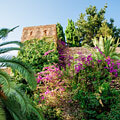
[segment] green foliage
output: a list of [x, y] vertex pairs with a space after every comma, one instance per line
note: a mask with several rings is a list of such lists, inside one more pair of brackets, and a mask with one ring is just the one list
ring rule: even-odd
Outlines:
[[101, 24], [101, 26], [97, 32], [96, 37], [101, 37], [99, 36], [106, 37], [112, 36], [113, 32], [112, 33], [112, 29], [109, 28], [106, 21], [103, 21]]
[[[56, 47], [53, 42], [52, 40], [46, 41], [49, 39], [45, 38], [41, 40], [36, 39], [30, 40], [24, 42], [24, 46], [22, 47], [22, 51], [19, 52], [17, 57], [16, 59], [24, 62], [36, 72], [34, 73], [40, 72], [43, 68], [43, 67], [51, 65], [58, 62], [58, 53], [56, 49]], [[15, 72], [14, 77], [15, 81], [19, 83], [22, 83], [22, 86], [21, 86], [28, 94], [32, 96], [32, 94], [33, 94], [28, 85], [24, 79], [20, 74], [17, 73], [19, 72]]]
[[61, 40], [65, 42], [65, 35], [64, 34], [62, 25], [59, 23], [58, 22], [56, 26], [57, 32], [57, 36], [58, 40]]
[[[107, 6], [106, 6], [98, 12], [97, 11], [96, 7], [94, 6], [90, 6], [90, 7], [86, 9], [86, 14], [81, 13], [80, 17], [76, 23], [76, 24], [78, 28], [77, 27], [78, 33], [78, 37], [79, 35], [80, 40], [82, 43], [83, 44], [88, 43], [86, 44], [92, 45], [92, 38], [96, 36], [97, 32], [101, 26], [101, 25], [105, 18], [104, 17], [104, 16], [106, 9]], [[87, 14], [87, 19], [85, 19], [85, 17]]]
[[82, 45], [87, 44], [91, 46], [93, 46], [93, 44], [92, 40], [94, 37], [98, 37], [102, 35], [102, 37], [110, 36], [110, 35], [116, 39], [116, 40], [118, 39], [120, 35], [119, 34], [119, 29], [116, 28], [113, 23], [114, 22], [111, 18], [110, 22], [112, 23], [107, 23], [104, 14], [105, 16], [107, 6], [105, 4], [104, 8], [99, 11], [96, 10], [98, 9], [94, 6], [90, 6], [90, 7], [86, 9], [86, 13], [84, 15], [82, 12], [79, 18], [76, 23], [77, 27], [77, 34], [80, 41]]
[[[47, 41], [47, 38], [45, 38], [41, 40], [36, 39], [30, 40], [24, 42], [24, 46], [22, 47], [22, 51], [19, 52], [17, 58], [18, 59], [24, 62], [30, 66], [32, 67], [32, 68], [35, 72], [36, 74], [39, 70], [40, 72], [43, 68], [44, 67], [53, 63], [57, 63], [58, 61], [58, 53], [56, 49], [56, 47], [53, 42], [52, 40]], [[48, 51], [50, 50], [54, 50], [54, 51], [49, 53], [49, 54], [44, 56], [44, 54]]]
[[[31, 67], [35, 72], [36, 73], [42, 71], [43, 67], [51, 65], [54, 63], [58, 63], [58, 53], [56, 49], [56, 47], [53, 42], [51, 39], [51, 41], [47, 38], [45, 38], [41, 40], [36, 39], [25, 41], [21, 51], [19, 52], [17, 58], [15, 59], [22, 61]], [[30, 88], [28, 84], [26, 82], [22, 75], [17, 72], [16, 71], [14, 75], [14, 79], [17, 83], [21, 83], [22, 84], [21, 87], [25, 92], [31, 96], [33, 96], [33, 92]]]
[[5, 112], [3, 108], [3, 105], [1, 99], [0, 100], [0, 116], [1, 120], [6, 120], [6, 117]]
[[109, 57], [108, 56], [113, 59], [118, 60], [120, 60], [120, 54], [118, 53], [116, 53], [116, 49], [119, 45], [119, 40], [118, 38], [117, 43], [115, 43], [115, 39], [110, 36], [108, 37], [104, 37], [104, 38], [101, 36], [98, 38], [95, 37], [93, 40], [93, 45], [98, 49], [94, 49], [93, 52], [93, 56], [94, 54], [97, 55], [98, 60], [99, 59], [105, 59], [105, 57]]
[[79, 44], [78, 38], [76, 34], [76, 32], [75, 25], [73, 21], [68, 19], [68, 24], [66, 28], [65, 32], [67, 43], [70, 47], [74, 47], [79, 46], [80, 42]]
[[20, 26], [17, 26], [11, 29], [5, 28], [0, 29], [0, 39], [2, 39], [6, 38], [9, 32], [11, 32], [18, 27]]
[[[115, 117], [118, 118], [119, 115], [120, 117], [120, 113], [117, 112], [118, 114], [113, 115], [112, 113], [116, 111], [113, 111], [112, 106], [114, 109], [114, 107], [116, 108], [119, 104], [117, 103], [119, 95], [119, 92], [115, 91], [114, 93], [114, 90], [110, 89], [110, 87], [111, 86], [107, 85], [109, 87], [102, 87], [103, 89], [102, 93], [98, 92], [100, 93], [94, 93], [82, 90], [79, 90], [74, 98], [78, 100], [82, 110], [83, 110], [84, 114], [84, 118], [87, 119], [104, 120], [102, 119], [107, 120], [108, 120], [107, 116], [108, 114], [110, 119], [111, 115], [113, 119]], [[106, 84], [110, 84], [108, 83], [103, 83]], [[117, 120], [119, 119], [115, 119]]]
[[[45, 118], [48, 120], [63, 120], [62, 116], [62, 112], [61, 109], [57, 108], [58, 107], [54, 108], [56, 107], [46, 106], [42, 106], [42, 108], [44, 112]], [[58, 111], [59, 111], [59, 112], [58, 113]]]
[[115, 109], [120, 109], [117, 107], [119, 104], [119, 97], [120, 91], [112, 88], [110, 86], [112, 78], [111, 75], [108, 70], [104, 68], [106, 65], [105, 60], [97, 62], [96, 59], [93, 59], [89, 57], [88, 56], [85, 62], [85, 58], [81, 60], [82, 65], [84, 68], [82, 69], [74, 76], [75, 78], [72, 83], [73, 93], [73, 99], [78, 101], [80, 106], [83, 113], [83, 118], [87, 120], [89, 119], [92, 120], [92, 119], [99, 120], [106, 120], [108, 119], [107, 116], [118, 119], [118, 115], [119, 117], [120, 115], [119, 111], [117, 112], [118, 114], [113, 115]]
[[[119, 120], [120, 116], [120, 100], [119, 103], [117, 103], [117, 104], [112, 106], [111, 109], [111, 110], [106, 117], [105, 115], [104, 118], [106, 120]], [[118, 96], [119, 101], [120, 99]]]
[[[11, 78], [7, 73], [2, 70], [3, 67], [9, 67], [13, 69], [13, 71], [17, 70], [20, 74], [22, 74], [26, 81], [31, 86], [29, 87], [33, 90], [36, 89], [36, 80], [34, 76], [34, 72], [27, 66], [22, 62], [18, 60], [12, 59], [8, 57], [5, 56], [0, 56], [0, 102], [2, 102], [2, 103], [7, 111], [8, 111], [6, 114], [6, 118], [10, 120], [10, 119], [13, 120], [13, 119], [17, 120], [21, 120], [26, 119], [25, 117], [27, 113], [30, 114], [32, 110], [39, 118], [40, 120], [44, 120], [40, 111], [39, 113], [38, 111], [34, 105], [32, 105], [33, 103], [29, 101], [29, 100], [25, 94], [23, 94], [20, 88], [20, 85], [16, 84], [15, 82], [11, 80]], [[3, 55], [3, 53], [5, 53], [14, 50], [20, 50], [20, 48], [13, 47], [9, 48], [3, 46], [6, 45], [13, 43], [19, 45], [21, 45], [21, 43], [16, 41], [11, 41], [13, 42], [7, 42], [0, 44], [0, 47], [4, 47], [2, 48], [0, 48], [0, 54]], [[16, 27], [15, 28], [8, 30], [10, 29], [1, 29], [0, 32], [0, 38], [5, 38], [9, 32], [13, 31]], [[1, 112], [4, 113], [4, 108], [3, 110], [1, 105], [0, 103], [0, 108]], [[3, 114], [1, 114], [0, 118], [1, 118], [5, 119], [3, 115]], [[10, 116], [12, 117], [9, 117]]]

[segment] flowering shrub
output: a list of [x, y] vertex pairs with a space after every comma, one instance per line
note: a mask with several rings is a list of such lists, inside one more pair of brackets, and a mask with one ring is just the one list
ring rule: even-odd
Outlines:
[[[110, 58], [109, 56], [101, 60], [102, 59], [98, 59], [98, 60], [91, 56], [93, 55], [91, 54], [86, 57], [80, 53], [80, 54], [77, 59], [74, 60], [77, 61], [77, 65], [76, 63], [75, 68], [76, 73], [80, 72], [80, 70], [85, 70], [85, 68], [89, 66], [90, 67], [93, 69], [97, 70], [97, 69], [104, 71], [103, 68], [107, 70], [108, 70], [109, 74], [111, 73], [112, 76], [110, 77], [117, 77], [118, 75], [118, 73], [120, 69], [120, 62], [118, 59], [117, 61]], [[106, 57], [104, 55], [100, 50], [99, 48], [99, 50], [100, 54], [104, 56], [102, 57]]]
[[68, 53], [69, 51], [67, 49], [68, 46], [66, 46], [66, 43], [60, 40], [58, 42], [58, 46], [59, 60], [59, 66], [60, 68], [64, 68], [65, 70], [66, 66], [66, 63], [68, 63], [70, 67], [71, 60], [73, 60], [73, 57], [69, 55], [65, 54], [65, 52]]
[[56, 66], [56, 64], [53, 65], [48, 67], [44, 67], [42, 72], [37, 73], [37, 77], [38, 75], [37, 80], [38, 85], [37, 88], [37, 92], [39, 95], [38, 101], [41, 103], [41, 102], [45, 102], [46, 105], [57, 106], [60, 104], [60, 100], [63, 100], [66, 93], [65, 93], [67, 85], [67, 81], [62, 80], [61, 77], [63, 74], [61, 70]]
[[[74, 67], [75, 71], [74, 78], [75, 78], [72, 83], [73, 91], [73, 99], [78, 101], [84, 114], [83, 117], [85, 119], [94, 119], [98, 120], [103, 118], [110, 112], [111, 108], [111, 106], [118, 105], [117, 99], [119, 96], [119, 91], [112, 89], [110, 85], [112, 79], [117, 79], [115, 78], [119, 77], [120, 65], [120, 61], [116, 61], [110, 58], [109, 56], [101, 60], [102, 59], [96, 59], [90, 55], [89, 55], [86, 57], [80, 53], [80, 54], [77, 59], [75, 59]], [[100, 54], [102, 54], [104, 53], [101, 53], [99, 50]]]
[[56, 64], [53, 65], [48, 67], [44, 67], [42, 72], [37, 73], [37, 80], [38, 86], [37, 84], [37, 89], [34, 94], [34, 98], [38, 105], [41, 106], [44, 112], [45, 116], [48, 120], [57, 120], [55, 119], [64, 120], [75, 120], [75, 115], [73, 113], [77, 114], [77, 110], [75, 113], [76, 107], [78, 111], [79, 110], [78, 103], [72, 100], [71, 91], [71, 84], [70, 86], [71, 81], [70, 79], [66, 74], [68, 75], [65, 69], [61, 70], [59, 68]]
[[53, 41], [46, 42], [47, 40], [47, 38], [43, 39], [40, 39], [42, 40], [36, 39], [29, 40], [24, 42], [24, 47], [23, 45], [22, 51], [19, 52], [17, 58], [18, 59], [22, 60], [24, 62], [33, 68], [33, 69], [36, 73], [42, 70], [44, 66], [45, 67], [47, 65], [51, 65], [53, 63], [58, 63], [58, 52], [54, 43], [53, 42]]
[[[113, 113], [112, 115], [114, 109], [118, 109], [119, 111], [119, 107], [117, 107], [120, 103], [117, 99], [118, 99], [119, 95], [119, 91], [118, 91], [113, 88], [111, 88], [111, 81], [115, 80], [119, 78], [120, 70], [120, 62], [118, 59], [117, 61], [112, 59], [108, 56], [106, 57], [102, 51], [98, 48], [96, 48], [99, 52], [100, 57], [95, 57], [91, 54], [87, 56], [84, 56], [80, 51], [77, 56], [76, 54], [76, 58], [69, 56], [65, 56], [64, 53], [66, 46], [65, 42], [61, 42], [58, 47], [59, 59], [59, 63], [61, 64], [55, 64], [55, 60], [57, 63], [57, 54], [56, 50], [51, 45], [50, 49], [46, 48], [50, 45], [48, 44], [44, 46], [42, 42], [43, 48], [41, 48], [39, 52], [38, 51], [31, 51], [28, 57], [27, 60], [33, 61], [33, 63], [31, 62], [34, 68], [37, 72], [36, 76], [37, 78], [37, 88], [35, 92], [34, 90], [34, 102], [38, 104], [38, 106], [42, 107], [45, 117], [48, 120], [80, 120], [84, 119], [86, 120], [93, 119], [98, 120], [106, 118], [107, 114], [108, 115], [110, 119], [110, 116], [114, 117]], [[37, 60], [36, 58], [37, 54], [38, 55], [40, 55]], [[36, 46], [39, 50], [39, 45], [36, 44]], [[34, 57], [31, 53], [32, 52], [34, 52]], [[67, 66], [64, 61], [68, 62]], [[118, 117], [119, 115], [120, 114], [116, 115]], [[66, 61], [66, 57], [68, 58]], [[42, 66], [41, 68], [38, 66]], [[29, 44], [33, 45], [32, 43]]]
[[[16, 59], [18, 59], [24, 62], [34, 70], [35, 72], [36, 73], [40, 71], [42, 71], [43, 67], [51, 65], [54, 63], [58, 63], [58, 52], [53, 42], [53, 41], [46, 42], [47, 38], [41, 40], [37, 39], [28, 40], [24, 42], [24, 46], [22, 47], [22, 51], [19, 52], [18, 55]], [[22, 85], [22, 89], [26, 91], [31, 97], [33, 94], [33, 93], [30, 89], [30, 88], [25, 81], [21, 75], [17, 72], [16, 72], [14, 76], [15, 81], [18, 83], [23, 83]]]

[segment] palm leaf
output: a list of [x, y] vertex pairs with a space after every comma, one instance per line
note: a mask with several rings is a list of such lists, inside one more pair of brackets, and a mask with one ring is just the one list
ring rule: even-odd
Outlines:
[[0, 29], [0, 40], [2, 37], [2, 39], [6, 38], [9, 32], [11, 32], [18, 27], [20, 26], [17, 26], [11, 29], [4, 28]]
[[14, 100], [14, 98], [20, 103], [22, 111], [25, 112], [26, 108], [27, 110], [26, 102], [23, 95], [22, 95], [20, 90], [16, 89], [15, 85], [16, 87], [16, 84], [15, 83], [10, 81], [10, 77], [7, 73], [2, 71], [1, 69], [0, 72], [0, 84], [2, 85], [2, 89], [5, 94], [5, 95], [9, 97], [10, 96], [14, 97], [13, 98]]
[[[45, 120], [43, 115], [40, 109], [36, 108], [34, 104], [29, 100], [31, 99], [29, 99], [24, 95], [23, 95], [26, 101], [27, 107], [26, 111], [25, 112], [24, 114], [23, 112], [20, 108], [20, 104], [14, 99], [13, 101], [12, 97], [9, 97], [6, 102], [5, 100], [4, 102], [7, 108], [15, 120], [27, 120], [27, 116], [28, 116], [34, 113], [37, 117], [38, 119], [39, 120]], [[14, 103], [14, 107], [13, 105]]]
[[7, 48], [0, 48], [0, 54], [1, 54], [14, 50], [21, 50], [21, 48], [14, 47], [11, 47]]
[[14, 44], [21, 46], [23, 46], [23, 44], [21, 42], [17, 41], [11, 41], [7, 42], [4, 42], [0, 44], [0, 48], [1, 47], [5, 45]]
[[[8, 118], [8, 119], [12, 120], [10, 118], [12, 117], [12, 119], [13, 120], [14, 117], [14, 120], [27, 120], [25, 115], [27, 110], [27, 107], [25, 112], [22, 111], [20, 103], [16, 100], [18, 99], [14, 99], [12, 98], [14, 97], [10, 96], [7, 98], [8, 99], [3, 101], [5, 105], [7, 110], [10, 112], [11, 116], [9, 119], [8, 113], [8, 111], [6, 114]], [[27, 104], [27, 100], [26, 103]], [[23, 94], [23, 96], [24, 96], [24, 95]], [[24, 98], [24, 100], [25, 100], [25, 99]], [[28, 105], [26, 105], [26, 106], [27, 106]]]
[[116, 60], [120, 60], [120, 57], [118, 56], [112, 56], [111, 58]]
[[109, 56], [110, 52], [110, 46], [111, 48], [110, 40], [106, 40], [106, 42], [104, 44], [104, 54], [107, 56]]
[[3, 66], [10, 67], [14, 70], [16, 70], [21, 74], [23, 74], [21, 75], [25, 78], [32, 89], [36, 89], [36, 87], [37, 83], [35, 78], [34, 75], [33, 71], [27, 66], [24, 64], [23, 63], [23, 62], [13, 59], [6, 58], [6, 59], [1, 57], [0, 59], [0, 63], [4, 64], [3, 65]]
[[39, 107], [39, 109], [38, 109], [35, 107], [34, 106], [32, 103], [28, 105], [30, 110], [36, 114], [39, 119], [40, 120], [45, 120], [45, 119]]
[[102, 36], [100, 36], [100, 39], [98, 43], [98, 47], [102, 50], [100, 51], [104, 51], [104, 40]]

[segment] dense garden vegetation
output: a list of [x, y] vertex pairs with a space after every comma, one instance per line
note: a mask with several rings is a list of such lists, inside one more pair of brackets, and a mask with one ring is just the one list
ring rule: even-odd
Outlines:
[[[57, 52], [54, 48], [54, 44], [52, 43], [45, 42], [45, 39], [41, 40], [34, 40], [26, 41], [24, 45], [24, 49], [18, 55], [17, 59], [24, 61], [29, 64], [30, 67], [31, 65], [36, 72], [37, 87], [35, 91], [30, 91], [29, 87], [22, 77], [20, 77], [18, 73], [15, 74], [16, 82], [22, 83], [22, 88], [31, 98], [38, 107], [43, 110], [44, 115], [47, 120], [71, 120], [69, 119], [76, 120], [87, 120], [91, 119], [100, 120], [104, 119], [107, 120], [118, 120], [120, 116], [120, 105], [119, 86], [115, 86], [118, 84], [119, 80], [120, 67], [119, 54], [115, 53], [115, 49], [119, 45], [112, 42], [111, 37], [107, 37], [102, 40], [105, 46], [100, 46], [98, 43], [93, 50], [93, 54], [87, 56], [83, 56], [81, 52], [78, 53], [75, 58], [70, 56], [69, 60], [69, 64], [64, 67], [63, 68], [59, 66], [57, 57], [60, 61], [62, 59], [58, 56]], [[34, 57], [36, 53], [31, 56], [30, 52], [34, 50], [39, 53], [35, 60], [37, 61], [41, 55], [40, 63], [42, 67], [38, 69], [39, 65], [35, 67], [37, 65], [32, 63], [34, 61], [30, 62]], [[59, 51], [65, 47], [65, 43], [62, 40], [62, 43], [58, 45]], [[44, 43], [43, 47], [39, 44], [34, 44], [33, 41], [35, 41], [38, 43]], [[44, 48], [49, 44], [49, 49], [48, 47]], [[40, 48], [35, 47], [37, 46], [41, 46]], [[99, 49], [98, 46], [103, 49]], [[27, 49], [31, 49], [28, 52]], [[111, 49], [111, 45], [113, 46]]]
[[[41, 109], [37, 109], [33, 102], [30, 100], [28, 96], [26, 96], [20, 87], [20, 84], [16, 84], [16, 83], [13, 78], [6, 73], [3, 69], [5, 68], [3, 67], [8, 67], [12, 68], [13, 71], [18, 71], [25, 79], [28, 84], [30, 89], [35, 91], [37, 83], [35, 77], [34, 78], [34, 73], [30, 67], [29, 67], [21, 61], [15, 59], [11, 59], [10, 56], [4, 56], [1, 54], [14, 50], [21, 50], [21, 48], [15, 47], [7, 47], [4, 45], [15, 44], [16, 44], [20, 46], [22, 45], [20, 42], [16, 41], [12, 41], [10, 42], [4, 42], [0, 44], [0, 55], [1, 53], [0, 60], [0, 119], [3, 120], [14, 120], [12, 119], [19, 120], [25, 120], [33, 114], [39, 118], [37, 119], [44, 119], [44, 118], [40, 110]], [[12, 29], [1, 29], [0, 32], [0, 37], [1, 39], [7, 37], [8, 33], [14, 30], [16, 27]]]
[[[81, 14], [79, 20], [74, 24], [73, 20], [68, 20], [68, 25], [66, 29], [64, 34], [62, 26], [57, 22], [57, 27], [58, 39], [60, 39], [59, 43], [56, 47], [52, 40], [48, 42], [47, 38], [40, 40], [36, 39], [30, 40], [24, 42], [22, 48], [12, 48], [0, 49], [0, 54], [12, 50], [20, 50], [17, 57], [12, 59], [0, 57], [1, 67], [7, 66], [12, 68], [13, 75], [11, 77], [0, 69], [0, 105], [1, 117], [5, 117], [5, 111], [6, 113], [6, 117], [10, 116], [9, 120], [72, 120], [120, 120], [120, 54], [116, 53], [116, 49], [119, 45], [119, 30], [113, 24], [113, 20], [111, 20], [111, 23], [107, 23], [104, 17], [106, 6], [98, 12], [97, 11], [96, 7], [89, 6], [86, 10], [87, 19], [84, 19], [85, 14]], [[64, 58], [62, 51], [65, 47], [69, 47], [65, 44], [67, 44], [72, 47], [77, 47], [82, 45], [86, 45], [86, 47], [92, 51], [90, 55], [86, 56], [82, 54], [82, 51], [78, 52], [75, 56], [69, 56], [68, 60], [68, 64], [60, 63]], [[16, 42], [1, 43], [0, 46], [7, 44], [14, 43], [20, 45], [22, 43]], [[1, 31], [0, 37], [3, 38], [6, 34], [4, 35]], [[12, 30], [7, 29], [8, 33]], [[66, 43], [65, 42], [65, 36], [66, 34]]]

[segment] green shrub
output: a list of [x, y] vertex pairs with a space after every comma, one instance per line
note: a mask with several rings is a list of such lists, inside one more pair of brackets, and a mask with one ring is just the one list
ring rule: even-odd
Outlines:
[[109, 58], [109, 57], [104, 60], [99, 60], [93, 59], [91, 55], [90, 55], [86, 57], [80, 56], [76, 59], [80, 61], [74, 65], [75, 67], [75, 73], [74, 78], [75, 78], [72, 83], [73, 93], [73, 99], [78, 101], [82, 111], [83, 111], [83, 118], [87, 120], [105, 120], [107, 119], [107, 115], [112, 116], [117, 118], [120, 115], [117, 115], [117, 117], [112, 114], [113, 113], [113, 109], [116, 109], [112, 106], [117, 106], [118, 104], [118, 100], [120, 91], [115, 89], [111, 88], [110, 83], [111, 85], [111, 80], [117, 78], [118, 76], [119, 68], [117, 63], [113, 63], [114, 61]]
[[[36, 39], [30, 40], [28, 40], [24, 42], [24, 47], [23, 45], [22, 51], [19, 52], [17, 58], [21, 60], [32, 67], [35, 71], [36, 73], [42, 70], [42, 68], [53, 63], [58, 63], [58, 53], [56, 49], [56, 47], [53, 41], [48, 39], [49, 38], [45, 38], [41, 40]], [[52, 51], [46, 56], [43, 55], [48, 51], [50, 50], [54, 50]]]
[[[35, 71], [35, 73], [40, 72], [43, 68], [43, 67], [51, 65], [54, 63], [58, 63], [58, 53], [55, 45], [54, 44], [53, 40], [47, 39], [49, 38], [45, 38], [41, 40], [36, 39], [30, 40], [25, 41], [23, 44], [22, 50], [19, 52], [17, 58], [14, 58], [22, 61], [25, 63]], [[16, 82], [21, 83], [21, 86], [24, 91], [25, 91], [31, 96], [33, 93], [23, 78], [22, 75], [18, 74], [18, 72], [14, 72], [15, 74], [14, 73], [14, 78], [13, 78]]]

